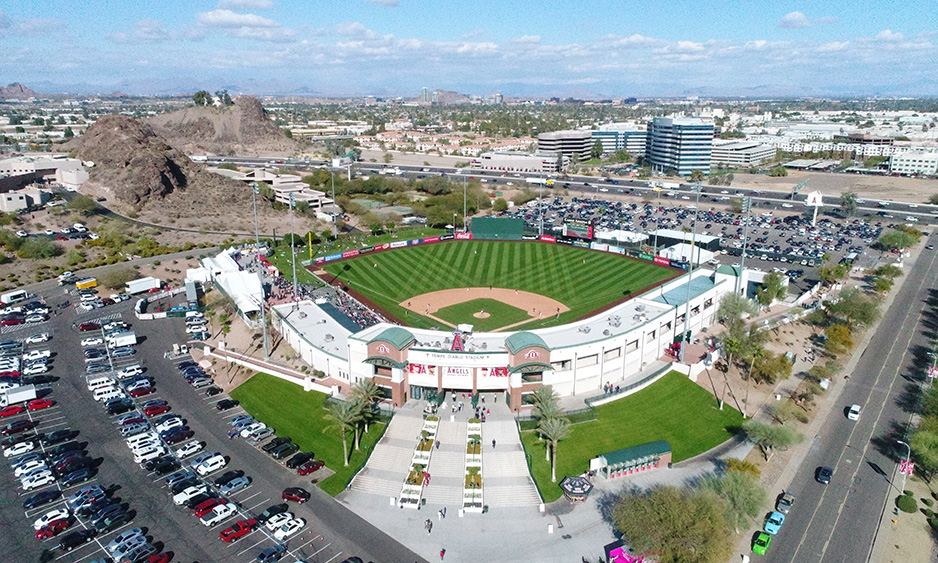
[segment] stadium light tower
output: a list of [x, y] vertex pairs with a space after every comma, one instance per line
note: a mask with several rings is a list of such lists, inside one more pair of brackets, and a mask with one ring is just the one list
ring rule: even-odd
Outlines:
[[256, 202], [256, 197], [259, 192], [259, 186], [256, 182], [252, 182], [248, 185], [251, 187], [253, 195], [252, 196], [254, 216], [255, 228], [255, 237], [256, 245], [259, 250], [259, 241], [258, 220]]
[[740, 271], [736, 278], [736, 292], [739, 293], [742, 274], [742, 270], [744, 270], [748, 239], [748, 228], [750, 220], [750, 215], [752, 203], [752, 199], [751, 196], [747, 196], [742, 199], [742, 204], [741, 209], [745, 214], [744, 222], [743, 247], [742, 255], [740, 265]]
[[291, 236], [291, 242], [290, 247], [292, 258], [293, 288], [293, 295], [294, 305], [295, 307], [297, 292], [296, 260], [295, 243], [295, 239], [296, 235], [294, 231], [294, 224], [293, 222], [294, 218], [295, 196], [294, 192], [290, 192], [289, 196], [290, 214], [291, 226], [290, 224]]
[[653, 191], [657, 192], [657, 197], [655, 213], [656, 215], [654, 244], [652, 253], [653, 257], [657, 255], [658, 229], [659, 231], [658, 220], [657, 220], [660, 207], [660, 196], [662, 189], [661, 185], [656, 185], [653, 187]]
[[684, 325], [681, 342], [680, 355], [680, 362], [684, 363], [685, 357], [685, 353], [689, 340], [688, 335], [690, 308], [690, 288], [694, 267], [694, 259], [696, 236], [696, 228], [700, 195], [702, 188], [698, 181], [691, 190], [696, 192], [696, 197], [694, 211], [694, 216], [692, 226], [693, 231], [691, 244], [690, 257], [690, 261], [688, 273], [688, 279], [686, 287]]
[[464, 217], [463, 226], [463, 231], [465, 234], [467, 226], [466, 224], [467, 210], [467, 179], [464, 175], [464, 208], [463, 219]]
[[[332, 229], [333, 239], [337, 238], [337, 218], [335, 210], [336, 206], [335, 197], [334, 170], [330, 168], [331, 181], [332, 201], [333, 201], [332, 205], [333, 209], [332, 216]], [[349, 168], [349, 175], [350, 173], [351, 165]]]

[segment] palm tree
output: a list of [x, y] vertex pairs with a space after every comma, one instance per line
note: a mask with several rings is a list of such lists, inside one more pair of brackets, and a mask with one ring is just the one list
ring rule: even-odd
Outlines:
[[535, 405], [540, 408], [541, 407], [548, 404], [559, 404], [559, 397], [552, 387], [548, 386], [542, 386], [532, 391], [532, 398]]
[[565, 439], [569, 434], [569, 421], [564, 418], [554, 418], [550, 419], [542, 419], [538, 426], [538, 431], [541, 435], [540, 440], [549, 443], [549, 448], [551, 455], [551, 474], [552, 482], [556, 482], [557, 445], [559, 441]]
[[371, 411], [372, 405], [381, 399], [383, 395], [379, 386], [372, 379], [363, 379], [352, 388], [351, 393], [352, 397], [360, 399], [366, 407], [363, 411], [364, 433], [368, 432], [369, 423], [371, 422]]
[[355, 402], [349, 401], [336, 402], [330, 403], [326, 406], [327, 413], [324, 417], [332, 423], [323, 428], [323, 432], [335, 429], [340, 431], [343, 447], [343, 456], [344, 464], [347, 468], [349, 457], [347, 445], [346, 432], [351, 428], [355, 427], [360, 416], [360, 407]]

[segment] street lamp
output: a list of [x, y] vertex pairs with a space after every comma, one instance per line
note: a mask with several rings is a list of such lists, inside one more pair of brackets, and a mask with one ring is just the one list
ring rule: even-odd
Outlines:
[[457, 228], [457, 222], [456, 224], [457, 218], [457, 214], [455, 211], [453, 214], [453, 231], [455, 235]]
[[332, 229], [333, 239], [337, 238], [337, 217], [335, 211], [336, 205], [335, 198], [334, 175], [334, 170], [330, 169], [331, 180], [332, 198], [332, 205], [333, 209], [332, 216]]
[[752, 200], [751, 196], [747, 196], [742, 199], [741, 211], [745, 213], [744, 223], [743, 246], [739, 275], [736, 276], [736, 292], [738, 292], [744, 268], [748, 241], [748, 230]]
[[685, 303], [684, 327], [682, 337], [682, 344], [680, 350], [680, 362], [684, 364], [685, 352], [688, 342], [688, 327], [690, 311], [690, 288], [694, 266], [694, 254], [696, 238], [696, 225], [699, 212], [698, 208], [699, 204], [700, 194], [702, 190], [700, 183], [698, 181], [691, 190], [697, 193], [694, 209], [694, 216], [692, 226], [693, 231], [691, 244], [689, 269], [688, 274], [688, 279], [686, 287]]
[[[901, 440], [897, 440], [897, 443], [905, 446], [907, 450], [906, 459], [905, 458], [906, 464], [906, 469], [910, 461], [911, 449], [909, 444]], [[902, 471], [900, 467], [900, 471], [903, 476], [902, 486], [901, 490], [904, 495], [905, 487], [906, 483], [907, 471]]]
[[252, 295], [248, 296], [260, 307], [262, 318], [263, 342], [264, 348], [264, 358], [265, 362], [269, 360], [269, 343], [266, 325], [266, 315], [265, 306], [266, 296], [263, 287], [263, 280], [261, 286], [261, 290], [262, 298], [260, 302], [257, 301], [257, 298]]
[[255, 228], [255, 238], [256, 244], [259, 252], [259, 239], [258, 222], [256, 202], [256, 197], [259, 192], [259, 186], [256, 182], [252, 182], [248, 185], [251, 187], [253, 195], [252, 197], [253, 205]]

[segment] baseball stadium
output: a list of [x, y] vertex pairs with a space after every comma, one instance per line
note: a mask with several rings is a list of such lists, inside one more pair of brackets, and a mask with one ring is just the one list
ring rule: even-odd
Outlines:
[[272, 324], [307, 363], [344, 389], [363, 379], [372, 379], [395, 405], [443, 392], [498, 392], [515, 413], [530, 407], [530, 394], [541, 385], [550, 385], [562, 396], [589, 393], [612, 385], [638, 389], [652, 382], [647, 372], [671, 354], [685, 330], [694, 335], [713, 322], [720, 296], [733, 290], [742, 272], [730, 267], [684, 272], [684, 264], [654, 258], [638, 248], [625, 248], [595, 240], [592, 229], [578, 225], [556, 236], [526, 234], [518, 220], [488, 218], [475, 220], [471, 231], [396, 242], [318, 257], [305, 267], [357, 305], [373, 312], [379, 322], [355, 325], [331, 304], [316, 299], [273, 307]]

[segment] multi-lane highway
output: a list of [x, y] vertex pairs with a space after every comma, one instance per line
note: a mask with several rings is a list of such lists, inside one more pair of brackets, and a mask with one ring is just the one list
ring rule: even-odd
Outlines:
[[[900, 482], [892, 483], [897, 461], [906, 452], [895, 440], [904, 438], [900, 427], [909, 420], [909, 412], [903, 407], [923, 382], [924, 373], [914, 354], [916, 347], [925, 344], [921, 323], [930, 293], [938, 284], [938, 253], [926, 250], [907, 274], [908, 278], [888, 310], [854, 370], [846, 381], [837, 380], [845, 386], [838, 402], [822, 425], [818, 435], [806, 437], [813, 442], [788, 489], [798, 498], [778, 536], [773, 539], [766, 562], [810, 561], [818, 562], [867, 561], [886, 498], [890, 499], [887, 509], [893, 506], [890, 500], [899, 493]], [[815, 481], [815, 471], [820, 466], [829, 466], [835, 471], [829, 486]], [[861, 417], [855, 422], [846, 419], [845, 410], [853, 403], [862, 405]]]

